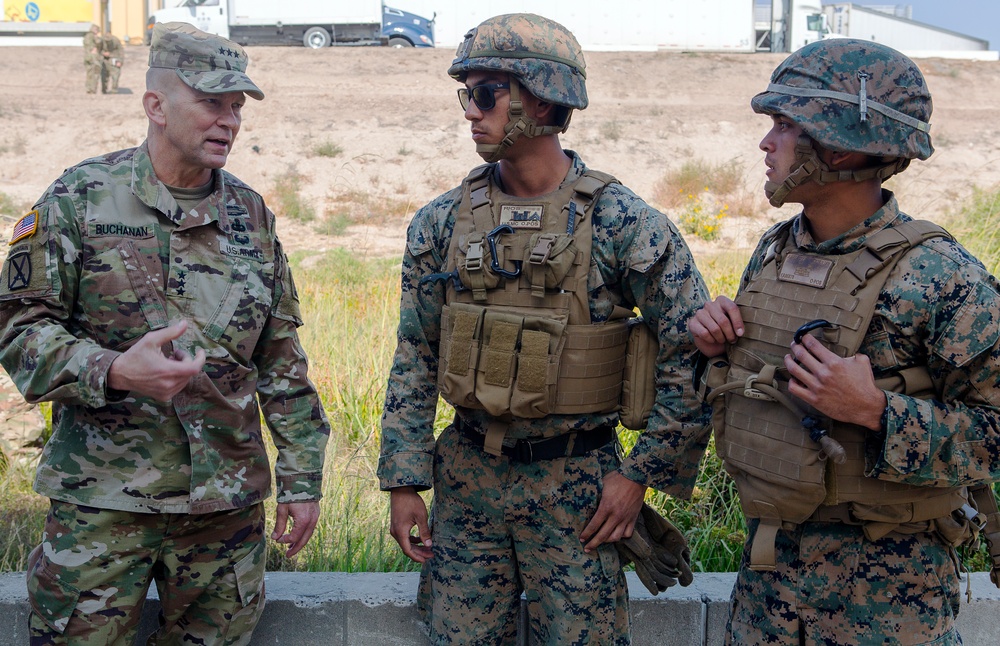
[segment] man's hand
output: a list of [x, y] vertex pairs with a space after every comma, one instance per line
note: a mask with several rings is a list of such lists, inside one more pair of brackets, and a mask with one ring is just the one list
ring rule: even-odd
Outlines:
[[744, 333], [744, 324], [738, 306], [730, 299], [725, 296], [718, 296], [715, 300], [708, 303], [698, 310], [689, 322], [689, 328], [696, 346], [706, 357], [713, 357], [723, 354], [727, 343], [735, 343]]
[[[277, 504], [275, 527], [270, 538], [279, 543], [288, 545], [286, 556], [290, 558], [295, 556], [308, 542], [313, 534], [320, 515], [319, 501], [303, 501], [305, 502], [282, 503]], [[288, 521], [291, 517], [291, 527], [288, 529]]]
[[[399, 545], [406, 556], [419, 563], [423, 563], [432, 556], [432, 544], [426, 505], [421, 497], [413, 487], [401, 487], [390, 490], [390, 533]], [[411, 529], [417, 528], [417, 535], [411, 535]]]
[[785, 356], [784, 363], [790, 374], [789, 392], [796, 397], [832, 419], [862, 426], [874, 430], [880, 430], [882, 414], [887, 404], [885, 393], [876, 386], [869, 358], [861, 353], [843, 359], [829, 350], [812, 335], [804, 335], [801, 343], [792, 343], [791, 353]]
[[183, 320], [168, 327], [146, 333], [140, 340], [112, 362], [108, 375], [108, 384], [112, 389], [133, 392], [167, 402], [184, 388], [195, 375], [199, 374], [205, 362], [205, 352], [200, 348], [194, 358], [180, 352], [165, 354], [164, 347], [184, 334], [189, 323]]
[[584, 552], [589, 552], [604, 543], [614, 543], [625, 537], [631, 536], [644, 499], [646, 486], [637, 483], [614, 471], [603, 477], [603, 488], [596, 513], [581, 533], [580, 539], [584, 544]]

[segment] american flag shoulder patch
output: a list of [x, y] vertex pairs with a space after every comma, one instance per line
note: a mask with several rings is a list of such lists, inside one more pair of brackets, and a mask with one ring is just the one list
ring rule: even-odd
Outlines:
[[15, 224], [12, 237], [8, 245], [12, 245], [21, 240], [29, 237], [35, 233], [38, 227], [39, 213], [37, 209], [30, 212], [24, 216]]

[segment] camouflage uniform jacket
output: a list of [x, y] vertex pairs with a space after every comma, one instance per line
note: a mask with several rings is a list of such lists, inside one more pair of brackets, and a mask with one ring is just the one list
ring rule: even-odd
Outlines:
[[[680, 496], [689, 496], [708, 437], [707, 414], [692, 389], [691, 370], [695, 350], [686, 323], [708, 298], [707, 288], [681, 235], [667, 217], [653, 209], [623, 185], [612, 183], [605, 189], [594, 208], [592, 261], [588, 283], [591, 317], [596, 323], [607, 320], [615, 305], [631, 309], [637, 306], [660, 340], [658, 394], [647, 427], [620, 468], [621, 473], [632, 480]], [[433, 424], [438, 401], [437, 376], [441, 313], [446, 291], [441, 281], [420, 283], [425, 276], [445, 271], [449, 246], [462, 191], [458, 186], [417, 211], [409, 227], [402, 268], [402, 291], [398, 343], [388, 383], [382, 423], [382, 443], [378, 474], [382, 490], [411, 485], [422, 491], [432, 486], [434, 444]], [[507, 433], [511, 438], [542, 437], [617, 423], [617, 413], [571, 416], [553, 415], [537, 420], [514, 419]], [[485, 411], [462, 409], [458, 413], [472, 426], [485, 430], [489, 417]], [[573, 163], [564, 183], [576, 181], [587, 168], [575, 153], [568, 151]]]
[[84, 58], [85, 64], [100, 63], [102, 56], [101, 52], [103, 47], [102, 39], [100, 35], [96, 35], [89, 31], [83, 38]]
[[[286, 258], [274, 233], [275, 219], [258, 194], [226, 172], [214, 171], [214, 192], [186, 214], [155, 174], [146, 145], [85, 161], [56, 180], [37, 203], [38, 231], [11, 247], [11, 258], [19, 258], [21, 283], [13, 284], [9, 258], [0, 290], [0, 361], [29, 402], [53, 401], [53, 431], [38, 468], [35, 490], [51, 498], [100, 508], [152, 513], [204, 513], [253, 505], [270, 495], [270, 470], [260, 422], [260, 407], [278, 450], [276, 470], [279, 503], [318, 499], [329, 426], [314, 386], [308, 381], [306, 358], [298, 340], [299, 308]], [[146, 333], [185, 318], [192, 324], [172, 348], [192, 354], [201, 347], [208, 356], [203, 370], [169, 403], [107, 388], [110, 363]]]
[[[940, 399], [925, 400], [886, 391], [888, 402], [883, 418], [883, 431], [868, 435], [866, 476], [913, 485], [943, 487], [970, 485], [1000, 479], [1000, 327], [1000, 283], [958, 242], [936, 237], [906, 253], [891, 273], [877, 302], [875, 313], [858, 353], [869, 356], [876, 379], [910, 367], [923, 366], [928, 370]], [[805, 251], [830, 254], [847, 253], [860, 247], [873, 233], [912, 218], [899, 211], [896, 200], [890, 191], [884, 191], [885, 206], [862, 223], [835, 239], [816, 244], [799, 215], [793, 224], [792, 235]], [[740, 289], [759, 271], [772, 236], [765, 234], [750, 260]]]
[[124, 59], [124, 49], [121, 40], [117, 37], [109, 33], [108, 35], [104, 36], [101, 43], [101, 49], [102, 53], [107, 53], [111, 59]]

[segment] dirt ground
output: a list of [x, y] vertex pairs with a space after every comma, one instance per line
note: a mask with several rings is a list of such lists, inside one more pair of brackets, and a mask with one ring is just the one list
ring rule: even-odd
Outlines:
[[[401, 253], [407, 216], [431, 198], [455, 185], [479, 160], [455, 95], [458, 84], [444, 74], [454, 53], [449, 49], [332, 48], [324, 50], [251, 47], [250, 75], [268, 96], [263, 102], [248, 101], [242, 130], [227, 168], [268, 197], [278, 177], [293, 171], [302, 175], [301, 193], [321, 217], [335, 213], [345, 199], [363, 205], [367, 214], [340, 236], [319, 235], [316, 224], [301, 224], [285, 218], [279, 224], [285, 248], [319, 250], [346, 246], [360, 255], [396, 256]], [[598, 52], [587, 54], [591, 107], [575, 113], [570, 130], [561, 138], [565, 147], [579, 151], [591, 167], [613, 173], [625, 184], [651, 201], [657, 181], [687, 160], [738, 164], [744, 171], [746, 190], [761, 196], [765, 171], [757, 144], [770, 122], [749, 110], [749, 98], [763, 88], [782, 55], [738, 55]], [[141, 105], [147, 49], [129, 47], [118, 95], [86, 95], [81, 48], [9, 47], [0, 51], [0, 191], [24, 206], [30, 205], [63, 169], [89, 156], [136, 145], [145, 137], [146, 124]], [[909, 214], [940, 220], [975, 186], [992, 187], [1000, 181], [1000, 118], [1000, 63], [926, 59], [919, 61], [935, 99], [932, 133], [937, 152], [928, 162], [918, 162], [891, 183]], [[724, 225], [722, 245], [748, 245], [769, 224], [790, 211], [770, 209], [764, 203], [753, 218], [733, 217]], [[313, 154], [320, 143], [342, 148], [334, 158]], [[10, 213], [2, 224], [5, 230], [18, 214]], [[696, 254], [705, 244], [694, 240]]]

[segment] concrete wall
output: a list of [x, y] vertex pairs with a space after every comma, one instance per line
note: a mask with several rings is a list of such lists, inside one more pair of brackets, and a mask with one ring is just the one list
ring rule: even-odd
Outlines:
[[[370, 646], [374, 644], [398, 646], [427, 643], [415, 607], [417, 574], [271, 573], [266, 576], [267, 602], [263, 617], [254, 634], [251, 646], [270, 644]], [[686, 588], [675, 587], [656, 597], [650, 595], [633, 574], [629, 573], [634, 646], [713, 646], [722, 644], [730, 591], [735, 578], [734, 574], [696, 574], [694, 583]], [[985, 573], [976, 573], [971, 576], [972, 602], [966, 599], [963, 583], [963, 604], [958, 623], [965, 646], [996, 646], [1000, 641], [1000, 590], [994, 587]], [[28, 608], [23, 573], [0, 574], [0, 620], [7, 628], [0, 631], [0, 646], [19, 646], [27, 643], [27, 622]], [[152, 594], [145, 607], [141, 635], [146, 635], [155, 628], [158, 602]]]

